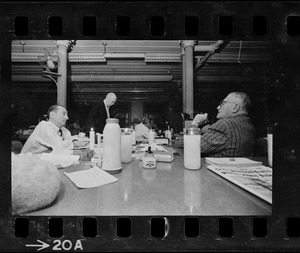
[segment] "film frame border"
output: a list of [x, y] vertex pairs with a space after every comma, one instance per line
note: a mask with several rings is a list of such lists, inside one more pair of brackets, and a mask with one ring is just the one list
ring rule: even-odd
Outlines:
[[[124, 3], [116, 2], [94, 3], [90, 4], [77, 2], [73, 3], [57, 3], [56, 7], [51, 3], [12, 3], [2, 4], [0, 19], [1, 47], [1, 91], [10, 91], [10, 67], [11, 39], [108, 39], [112, 40], [125, 39], [193, 39], [210, 40], [219, 39], [217, 16], [233, 16], [234, 27], [232, 35], [227, 37], [233, 40], [272, 40], [281, 49], [286, 49], [286, 42], [299, 43], [299, 36], [287, 36], [285, 23], [288, 16], [300, 16], [300, 5], [294, 2], [254, 3], [227, 2], [219, 3], [207, 2], [203, 5], [193, 1], [189, 2], [189, 6], [184, 2], [175, 2], [171, 3], [146, 1], [141, 3], [131, 2], [129, 6]], [[299, 188], [296, 184], [299, 175], [295, 175], [298, 165], [292, 163], [288, 164], [280, 157], [275, 157], [274, 163], [282, 171], [274, 172], [274, 181], [272, 215], [265, 217], [268, 221], [268, 229], [271, 233], [264, 239], [254, 239], [251, 235], [253, 217], [232, 217], [234, 226], [234, 237], [228, 238], [221, 238], [216, 235], [219, 217], [192, 216], [199, 219], [200, 223], [201, 234], [199, 238], [186, 238], [181, 234], [185, 216], [174, 217], [166, 216], [170, 225], [169, 234], [163, 239], [152, 239], [149, 234], [149, 223], [153, 217], [131, 217], [132, 238], [122, 239], [116, 236], [116, 221], [118, 217], [97, 217], [98, 224], [105, 224], [109, 230], [92, 239], [86, 240], [85, 250], [120, 250], [125, 245], [127, 250], [142, 250], [149, 249], [170, 250], [220, 250], [239, 249], [243, 250], [260, 249], [271, 249], [292, 250], [299, 249], [299, 238], [290, 238], [286, 236], [286, 228], [287, 218], [300, 217], [299, 202], [295, 199], [299, 194]], [[24, 250], [25, 241], [34, 241], [38, 238], [52, 240], [48, 235], [48, 217], [28, 217], [30, 233], [28, 237], [15, 240], [13, 231], [14, 217], [10, 216], [10, 211], [4, 208], [0, 208], [1, 218], [1, 237], [7, 240], [7, 245], [15, 245], [14, 250]], [[64, 238], [74, 240], [74, 236], [80, 237], [82, 217], [63, 216], [64, 224]], [[10, 191], [10, 179], [7, 183], [7, 175], [10, 171], [10, 152], [5, 149], [9, 143], [10, 139], [6, 137], [1, 144], [1, 163], [6, 169], [0, 172], [4, 187]], [[85, 13], [91, 13], [100, 18], [97, 22], [97, 32], [95, 36], [83, 36], [81, 29], [81, 20]], [[268, 34], [262, 37], [256, 37], [251, 34], [251, 16], [267, 16], [268, 24]], [[62, 36], [48, 36], [45, 16], [54, 16], [63, 16]], [[153, 36], [149, 31], [149, 19], [154, 16], [165, 16], [166, 32], [161, 36]], [[115, 21], [118, 16], [130, 16], [132, 24], [130, 29], [132, 33], [125, 37], [116, 35]], [[185, 16], [200, 16], [200, 28], [198, 35], [188, 36], [184, 33], [184, 21]], [[18, 16], [28, 17], [28, 36], [14, 36], [13, 19]], [[5, 92], [5, 98], [1, 100], [1, 106], [5, 115], [9, 110], [10, 95]], [[2, 206], [10, 206], [10, 194], [0, 199]], [[282, 186], [294, 193], [289, 196], [281, 191]], [[239, 14], [246, 10], [251, 13], [244, 16]], [[283, 183], [277, 179], [283, 176], [287, 178]], [[147, 4], [151, 8], [144, 9], [143, 4]], [[275, 139], [274, 146], [280, 145]], [[214, 29], [205, 29], [205, 27], [213, 27]], [[36, 11], [28, 13], [29, 9]], [[73, 11], [76, 11], [74, 23], [74, 16]]]

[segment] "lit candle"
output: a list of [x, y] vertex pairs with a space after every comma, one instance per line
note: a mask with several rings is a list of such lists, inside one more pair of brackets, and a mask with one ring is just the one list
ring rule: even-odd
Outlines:
[[136, 140], [135, 131], [136, 130], [132, 129], [132, 145], [136, 145]]
[[94, 150], [95, 142], [95, 131], [94, 133], [93, 128], [91, 128], [91, 130], [89, 134], [90, 136], [90, 150]]
[[132, 158], [132, 136], [131, 131], [128, 130], [130, 129], [125, 128], [121, 135], [121, 162], [123, 163], [127, 163], [131, 162]]

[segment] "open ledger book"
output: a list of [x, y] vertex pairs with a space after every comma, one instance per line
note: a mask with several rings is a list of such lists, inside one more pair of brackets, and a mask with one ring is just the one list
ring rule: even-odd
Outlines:
[[272, 168], [264, 166], [245, 167], [241, 166], [236, 167], [224, 166], [209, 165], [207, 168], [217, 174], [221, 176], [244, 189], [261, 198], [271, 204], [272, 204]]

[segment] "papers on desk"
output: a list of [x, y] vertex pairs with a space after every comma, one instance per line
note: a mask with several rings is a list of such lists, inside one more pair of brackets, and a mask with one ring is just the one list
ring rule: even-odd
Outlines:
[[155, 143], [150, 144], [152, 145], [146, 145], [145, 147], [141, 148], [140, 152], [141, 151], [147, 151], [149, 146], [151, 147], [151, 151], [155, 151], [155, 150], [159, 151], [163, 151], [167, 152], [167, 151], [164, 147], [160, 146]]
[[264, 166], [246, 167], [228, 167], [220, 166], [210, 165], [206, 168], [221, 176], [244, 189], [261, 198], [271, 204], [272, 204], [272, 168]]
[[66, 167], [71, 165], [79, 161], [79, 155], [69, 155], [50, 153], [42, 153], [42, 154], [39, 159], [50, 162], [56, 166], [59, 167]]
[[79, 188], [89, 188], [98, 187], [107, 184], [112, 183], [117, 181], [118, 179], [103, 170], [96, 166], [92, 168], [87, 170], [85, 170], [74, 172], [69, 173], [65, 172], [63, 173]]
[[230, 158], [219, 158], [205, 157], [205, 161], [210, 164], [219, 166], [223, 166], [246, 167], [258, 166], [262, 165], [262, 162], [250, 160], [251, 159], [235, 157]]
[[145, 154], [145, 151], [147, 151], [149, 146], [151, 147], [151, 151], [153, 151], [155, 158], [156, 156], [157, 162], [171, 162], [174, 160], [174, 156], [173, 153], [177, 152], [173, 149], [169, 147], [167, 149], [163, 147], [156, 144], [157, 143], [152, 143], [151, 145], [147, 145], [140, 149], [140, 153], [134, 154], [131, 156], [136, 159], [142, 160], [142, 158]]

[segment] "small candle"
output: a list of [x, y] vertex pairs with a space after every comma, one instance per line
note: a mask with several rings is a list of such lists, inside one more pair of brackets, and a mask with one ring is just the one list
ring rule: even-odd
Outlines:
[[90, 136], [90, 150], [94, 150], [95, 142], [95, 131], [94, 133], [93, 128], [91, 128], [91, 130], [89, 134]]
[[123, 163], [127, 163], [131, 162], [132, 158], [132, 135], [126, 133], [129, 133], [127, 129], [126, 129], [124, 133], [122, 133], [121, 138], [121, 162]]
[[149, 144], [150, 145], [155, 142], [155, 131], [151, 129], [149, 129], [149, 136], [148, 140]]
[[136, 145], [136, 140], [135, 131], [136, 130], [132, 129], [132, 145]]

